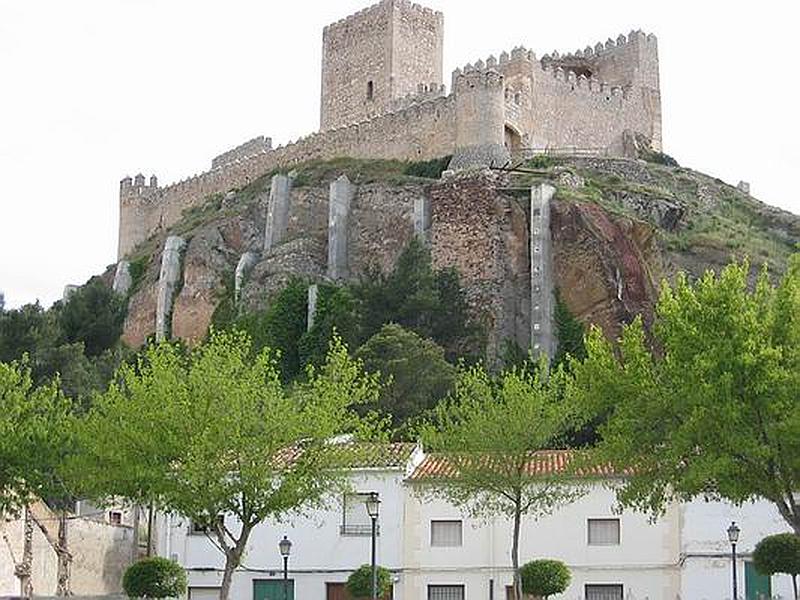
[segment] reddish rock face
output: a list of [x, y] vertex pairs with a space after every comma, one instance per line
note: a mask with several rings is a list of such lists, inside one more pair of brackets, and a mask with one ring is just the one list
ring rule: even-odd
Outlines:
[[555, 279], [562, 298], [572, 313], [582, 322], [598, 325], [611, 337], [619, 336], [622, 324], [629, 322], [641, 314], [647, 326], [651, 323], [661, 270], [660, 259], [652, 228], [646, 224], [621, 217], [612, 216], [596, 205], [557, 201], [553, 203], [551, 220]]

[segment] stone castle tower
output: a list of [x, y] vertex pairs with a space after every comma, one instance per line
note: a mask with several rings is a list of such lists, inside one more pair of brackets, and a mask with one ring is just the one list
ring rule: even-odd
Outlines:
[[360, 122], [391, 112], [396, 101], [421, 89], [439, 91], [443, 82], [443, 14], [429, 9], [403, 2], [382, 2], [324, 28], [323, 38], [320, 129], [324, 131]]
[[540, 58], [523, 46], [482, 59], [453, 71], [448, 94], [442, 75], [443, 15], [405, 0], [384, 0], [323, 29], [320, 131], [276, 148], [268, 136], [259, 136], [213, 158], [210, 170], [162, 188], [154, 177], [146, 185], [144, 175], [121, 180], [118, 257], [123, 258], [139, 243], [177, 222], [185, 210], [203, 204], [209, 196], [242, 187], [267, 172], [309, 160], [342, 157], [409, 160], [415, 161], [452, 156], [451, 169], [502, 164], [511, 158], [547, 153], [634, 157], [637, 145], [646, 139], [654, 150], [661, 150], [661, 107], [657, 39], [638, 30], [567, 54], [551, 53]]

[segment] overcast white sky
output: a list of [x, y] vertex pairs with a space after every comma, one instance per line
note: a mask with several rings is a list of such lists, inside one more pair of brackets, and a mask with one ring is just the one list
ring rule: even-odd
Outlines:
[[[46, 305], [59, 298], [65, 283], [81, 283], [116, 260], [118, 183], [125, 174], [155, 173], [162, 184], [208, 169], [212, 156], [262, 133], [280, 144], [314, 131], [318, 127], [321, 27], [366, 6], [370, 0], [271, 0], [0, 0], [0, 289], [11, 307], [38, 299]], [[800, 77], [795, 70], [799, 16], [789, 1], [573, 0], [569, 2], [429, 0], [426, 5], [445, 12], [445, 83], [453, 68], [522, 44], [541, 55], [552, 50], [571, 51], [640, 28], [659, 37], [665, 150], [684, 164], [734, 183], [750, 180], [755, 197], [800, 214], [798, 95]]]

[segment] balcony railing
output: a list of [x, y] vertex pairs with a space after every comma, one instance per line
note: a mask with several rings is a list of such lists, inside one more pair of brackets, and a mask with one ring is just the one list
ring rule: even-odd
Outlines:
[[[371, 524], [342, 524], [340, 527], [340, 535], [345, 536], [370, 536], [372, 531]], [[376, 530], [376, 535], [380, 535], [380, 525], [377, 525]]]

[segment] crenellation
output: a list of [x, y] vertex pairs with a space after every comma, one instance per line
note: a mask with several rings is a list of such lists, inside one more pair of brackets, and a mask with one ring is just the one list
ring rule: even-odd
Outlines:
[[211, 169], [159, 188], [155, 175], [146, 183], [142, 174], [120, 180], [120, 217], [119, 254], [121, 259], [142, 241], [177, 222], [185, 210], [202, 204], [208, 196], [240, 188], [274, 169], [286, 169], [305, 161], [341, 157], [425, 160], [453, 154], [452, 169], [507, 160], [508, 155], [534, 148], [590, 148], [618, 157], [626, 151], [622, 141], [625, 131], [636, 132], [651, 140], [653, 148], [661, 149], [661, 116], [656, 36], [638, 30], [565, 54], [554, 51], [537, 59], [535, 53], [521, 45], [453, 70], [449, 94], [442, 80], [443, 14], [405, 0], [383, 0], [324, 28], [320, 130], [273, 147], [271, 138], [260, 135], [212, 159]]

